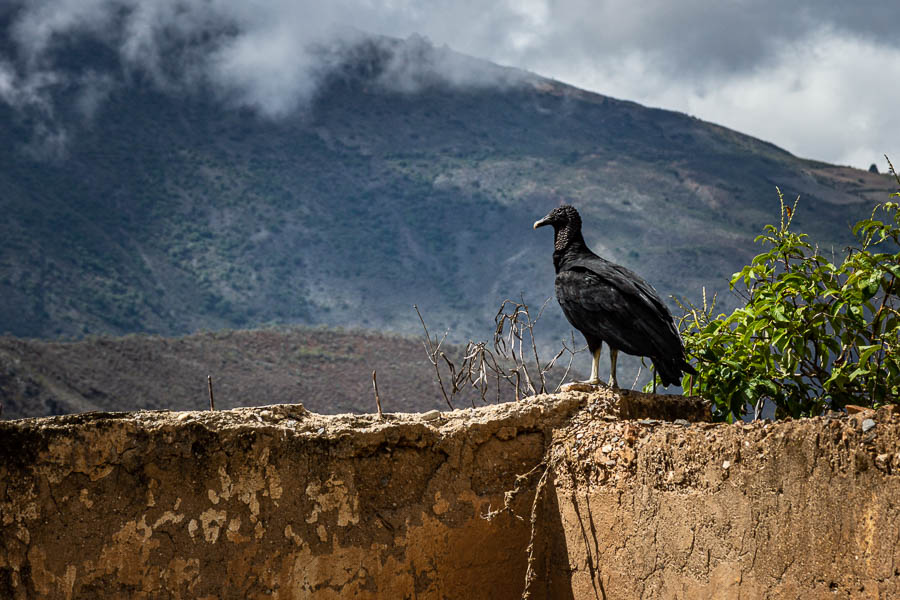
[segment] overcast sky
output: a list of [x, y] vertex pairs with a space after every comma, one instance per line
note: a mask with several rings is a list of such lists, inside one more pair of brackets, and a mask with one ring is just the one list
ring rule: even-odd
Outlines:
[[[16, 50], [14, 56], [0, 56], [0, 101], [52, 112], [42, 92], [60, 83], [60, 73], [49, 63], [47, 50], [73, 33], [97, 35], [116, 47], [127, 60], [158, 72], [160, 85], [177, 86], [204, 76], [232, 99], [274, 116], [299, 107], [314, 93], [323, 55], [309, 52], [310, 45], [345, 43], [352, 29], [398, 37], [422, 34], [434, 44], [540, 74], [596, 92], [653, 106], [681, 111], [768, 140], [799, 156], [865, 168], [874, 162], [885, 171], [884, 153], [900, 162], [900, 3], [895, 0], [843, 2], [824, 0], [775, 1], [709, 0], [496, 0], [492, 1], [324, 0], [6, 0], [21, 7], [6, 34]], [[160, 49], [177, 37], [197, 39], [201, 32], [224, 28], [230, 35], [206, 44], [201, 52], [183, 57], [177, 82], [159, 63]], [[115, 74], [86, 72], [78, 80], [87, 114], [114, 84]]]

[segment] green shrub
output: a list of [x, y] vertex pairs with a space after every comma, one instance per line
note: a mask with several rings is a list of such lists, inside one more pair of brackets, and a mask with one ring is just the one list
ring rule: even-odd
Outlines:
[[730, 421], [743, 416], [750, 406], [758, 416], [765, 402], [774, 402], [777, 416], [810, 416], [851, 404], [874, 406], [900, 402], [900, 320], [898, 294], [900, 282], [900, 204], [891, 201], [876, 206], [870, 217], [852, 227], [858, 242], [837, 265], [806, 240], [807, 235], [790, 230], [797, 203], [788, 208], [780, 191], [781, 219], [779, 226], [767, 225], [755, 240], [768, 248], [732, 277], [729, 285], [747, 301], [729, 315], [714, 315], [715, 298], [708, 304], [704, 290], [702, 306], [687, 305], [680, 324], [687, 352], [700, 374], [692, 379], [686, 375], [683, 386], [712, 400], [718, 417]]

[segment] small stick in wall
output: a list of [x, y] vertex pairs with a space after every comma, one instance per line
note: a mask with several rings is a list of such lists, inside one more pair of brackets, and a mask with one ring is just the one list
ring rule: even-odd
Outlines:
[[377, 408], [378, 418], [383, 420], [383, 415], [381, 403], [377, 385], [376, 372], [377, 371], [373, 370], [372, 377], [376, 404]]
[[214, 403], [213, 388], [212, 379], [210, 374], [207, 378], [208, 382], [209, 402], [209, 410], [214, 411], [215, 409]]

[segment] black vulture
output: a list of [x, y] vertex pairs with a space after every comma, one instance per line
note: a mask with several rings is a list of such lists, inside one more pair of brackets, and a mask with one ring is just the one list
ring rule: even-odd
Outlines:
[[611, 367], [610, 385], [617, 389], [616, 364], [618, 352], [650, 358], [664, 385], [679, 384], [683, 372], [696, 374], [695, 370], [685, 359], [684, 347], [670, 312], [653, 287], [629, 269], [613, 263], [593, 253], [586, 245], [581, 230], [581, 219], [576, 209], [568, 204], [556, 208], [534, 224], [534, 229], [551, 224], [554, 229], [554, 264], [556, 272], [555, 284], [556, 296], [568, 321], [585, 336], [592, 358], [591, 377], [586, 383], [599, 384], [598, 364], [603, 342], [609, 346]]

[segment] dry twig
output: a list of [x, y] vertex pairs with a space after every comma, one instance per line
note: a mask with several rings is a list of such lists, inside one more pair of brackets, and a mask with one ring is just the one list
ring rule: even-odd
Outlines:
[[208, 384], [209, 402], [209, 406], [210, 406], [209, 410], [214, 411], [215, 409], [214, 403], [213, 388], [212, 380], [211, 375], [208, 375]]
[[[536, 318], [532, 317], [523, 296], [520, 303], [505, 299], [495, 317], [495, 329], [492, 343], [468, 341], [458, 365], [440, 349], [448, 333], [436, 343], [432, 340], [420, 311], [414, 306], [425, 333], [425, 348], [428, 359], [435, 369], [438, 384], [445, 400], [452, 409], [452, 399], [469, 386], [477, 390], [482, 402], [487, 402], [487, 396], [492, 387], [496, 386], [496, 400], [500, 401], [503, 381], [513, 387], [516, 401], [524, 395], [532, 395], [548, 392], [547, 374], [567, 351], [570, 355], [567, 367], [554, 391], [558, 391], [571, 369], [575, 354], [583, 350], [576, 347], [573, 332], [571, 348], [564, 340], [560, 351], [546, 364], [542, 364], [539, 356], [534, 329], [550, 299], [544, 302]], [[447, 379], [442, 375], [442, 369], [446, 369]], [[473, 397], [472, 406], [476, 406]]]
[[378, 418], [383, 419], [382, 407], [379, 395], [377, 384], [376, 374], [376, 370], [373, 370], [372, 376], [374, 391], [375, 399], [377, 410]]
[[425, 324], [425, 322], [417, 306], [413, 306], [422, 324], [425, 334], [425, 339], [424, 344], [428, 358], [434, 367], [440, 388], [443, 396], [450, 409], [453, 410], [453, 406], [446, 392], [441, 374], [441, 371], [438, 362], [438, 358], [441, 353], [440, 348], [447, 336], [446, 332], [439, 342], [435, 346]]

